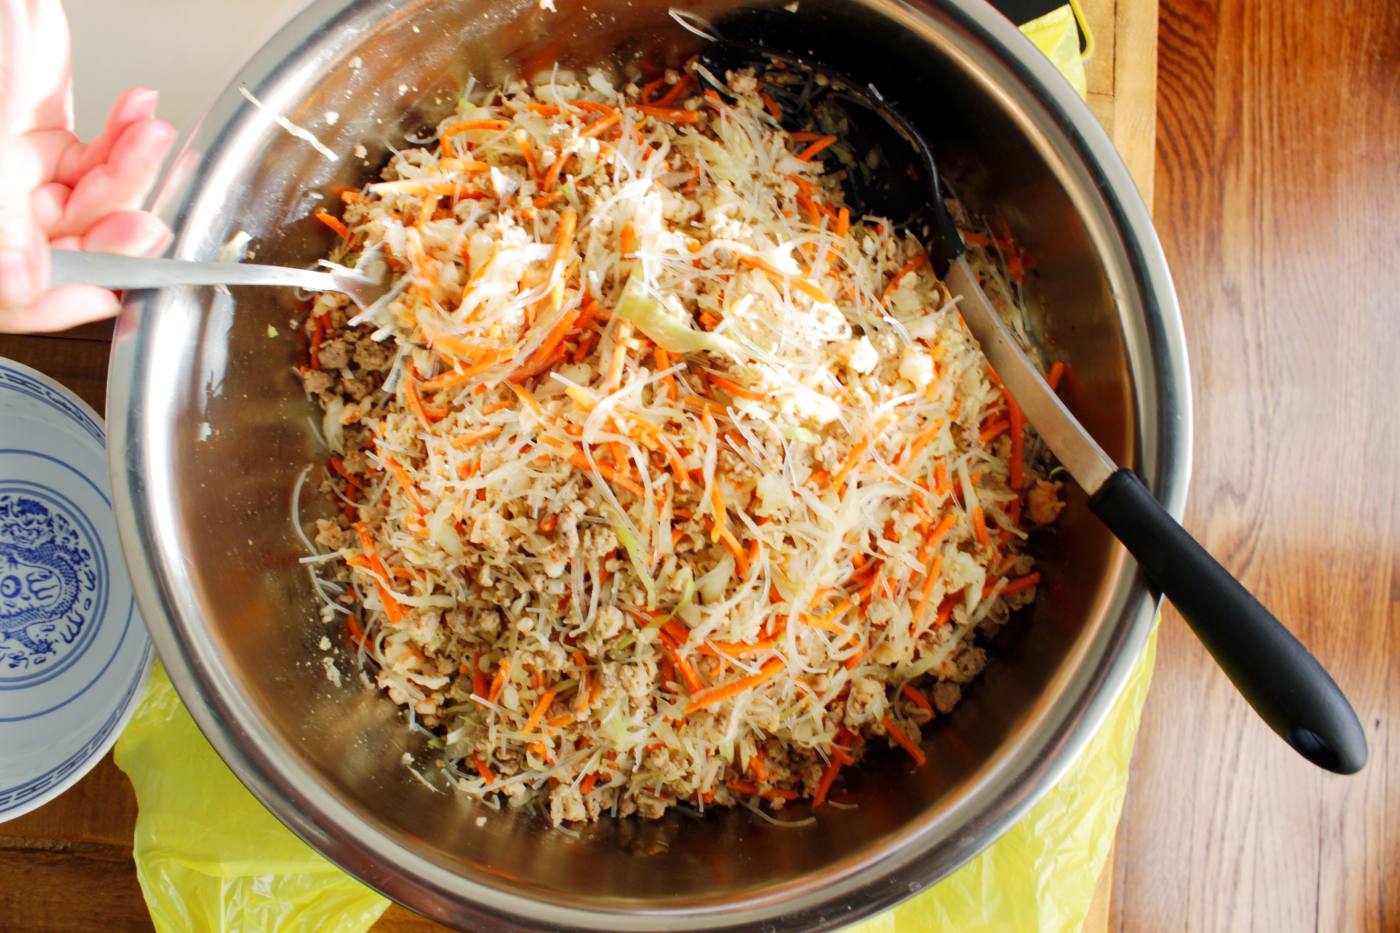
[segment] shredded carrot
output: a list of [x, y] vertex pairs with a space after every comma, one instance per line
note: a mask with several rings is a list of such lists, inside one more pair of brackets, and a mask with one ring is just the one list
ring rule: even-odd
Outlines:
[[488, 701], [494, 703], [500, 695], [510, 671], [511, 664], [509, 658], [503, 658], [496, 672], [493, 676], [486, 697]]
[[511, 403], [509, 400], [502, 400], [497, 402], [486, 405], [480, 410], [480, 414], [484, 416], [492, 414], [510, 407]]
[[416, 380], [408, 373], [404, 373], [401, 381], [407, 406], [423, 425], [425, 429], [431, 431], [432, 423], [445, 417], [446, 413], [436, 409], [430, 410], [425, 407], [418, 391]]
[[906, 684], [901, 688], [901, 693], [907, 698], [918, 706], [923, 709], [932, 717], [935, 713], [933, 706], [924, 694], [918, 690], [911, 684]]
[[906, 276], [928, 263], [928, 256], [921, 253], [904, 264], [893, 276], [881, 296], [882, 302], [887, 299], [896, 289], [901, 280]]
[[616, 125], [620, 122], [621, 116], [617, 111], [596, 120], [585, 129], [578, 134], [582, 138], [591, 138], [596, 137]]
[[539, 723], [548, 709], [556, 694], [555, 690], [551, 689], [545, 691], [539, 698], [521, 730], [522, 734], [530, 734]]
[[764, 653], [772, 650], [777, 645], [777, 637], [773, 636], [751, 643], [728, 642], [706, 641], [698, 650], [703, 653], [718, 657], [728, 656], [732, 658]]
[[944, 461], [938, 460], [935, 465], [935, 486], [934, 490], [940, 497], [945, 496], [951, 491], [951, 486]]
[[999, 419], [984, 428], [980, 433], [980, 440], [984, 445], [1008, 429], [1010, 425], [1008, 420], [1003, 419]]
[[943, 538], [956, 522], [955, 516], [951, 514], [946, 514], [933, 531], [926, 542], [921, 553], [928, 554], [941, 543]]
[[718, 543], [723, 532], [727, 526], [727, 508], [719, 482], [713, 482], [711, 490], [711, 501], [714, 524], [712, 530], [711, 539], [712, 543]]
[[759, 673], [738, 679], [729, 683], [717, 686], [693, 695], [685, 711], [687, 715], [700, 709], [723, 701], [758, 686], [775, 676], [786, 665], [780, 658], [772, 658], [764, 663]]
[[920, 747], [901, 731], [891, 717], [887, 714], [883, 719], [883, 724], [890, 738], [907, 752], [914, 760], [917, 766], [923, 766], [927, 760]]
[[640, 94], [640, 98], [643, 103], [651, 103], [655, 93], [660, 87], [666, 83], [665, 75], [663, 75], [654, 79], [643, 86]]
[[455, 122], [444, 128], [440, 135], [445, 137], [475, 130], [484, 130], [503, 131], [509, 129], [512, 125], [509, 121], [502, 119], [474, 119]]
[[572, 330], [581, 315], [582, 310], [579, 306], [565, 313], [553, 327], [542, 342], [510, 377], [513, 382], [520, 382], [549, 368], [555, 351], [563, 342], [568, 333]]
[[1066, 370], [1067, 366], [1063, 361], [1057, 361], [1052, 366], [1046, 379], [1047, 383], [1052, 391], [1058, 391], [1058, 386]]
[[559, 115], [560, 109], [557, 105], [547, 104], [536, 102], [530, 102], [527, 106], [530, 111], [537, 114], [545, 116], [555, 116]]
[[385, 613], [391, 623], [398, 624], [404, 617], [404, 610], [391, 594], [384, 583], [379, 578], [388, 581], [390, 576], [377, 554], [371, 534], [363, 521], [358, 521], [352, 525], [358, 536], [362, 550], [372, 572], [376, 574], [375, 585], [384, 608]]
[[765, 91], [759, 91], [759, 96], [762, 103], [766, 110], [774, 119], [779, 120], [783, 119], [783, 112], [781, 106]]
[[519, 130], [515, 135], [515, 139], [524, 159], [531, 178], [539, 181], [540, 173], [538, 164], [535, 154], [527, 136], [523, 130]]
[[577, 212], [571, 208], [567, 208], [560, 213], [556, 231], [555, 243], [549, 262], [550, 270], [556, 270], [563, 261], [564, 257], [572, 246], [577, 224]]
[[339, 219], [333, 216], [324, 210], [317, 210], [314, 215], [316, 218], [342, 238], [348, 242], [351, 238], [351, 234], [347, 226]]
[[453, 438], [450, 442], [451, 446], [458, 449], [464, 449], [484, 440], [494, 437], [501, 433], [501, 427], [494, 425], [489, 425], [468, 432]]
[[391, 457], [384, 457], [385, 463], [389, 468], [406, 494], [413, 503], [416, 510], [420, 517], [426, 514], [426, 510], [408, 473], [400, 464]]
[[634, 229], [631, 223], [625, 223], [622, 228], [619, 235], [619, 247], [624, 258], [631, 255], [637, 250], [638, 242]]
[[508, 387], [517, 395], [517, 397], [529, 407], [536, 416], [542, 420], [547, 420], [547, 416], [538, 402], [528, 390], [517, 384], [513, 383], [507, 383]]
[[795, 800], [798, 796], [797, 792], [790, 789], [777, 787], [760, 790], [755, 784], [743, 781], [730, 781], [725, 784], [730, 790], [738, 794], [744, 794], [760, 796], [768, 799]]
[[832, 485], [839, 491], [844, 483], [844, 479], [854, 467], [869, 446], [872, 440], [871, 436], [867, 436], [852, 448], [841, 468], [832, 478]]
[[566, 162], [572, 157], [573, 153], [559, 153], [546, 171], [542, 187], [544, 192], [551, 192], [558, 181]]
[[690, 484], [689, 478], [683, 462], [678, 453], [670, 443], [664, 443], [659, 445], [667, 461], [672, 474], [681, 488], [688, 488]]
[[907, 447], [900, 455], [896, 462], [896, 466], [902, 469], [908, 467], [927, 444], [935, 438], [942, 427], [942, 421], [938, 420], [914, 438]]
[[847, 634], [845, 629], [836, 624], [835, 620], [854, 606], [850, 598], [843, 600], [832, 610], [820, 617], [815, 617], [805, 614], [800, 617], [806, 623], [820, 629], [841, 635]]
[[679, 647], [673, 636], [664, 630], [660, 639], [663, 649], [669, 657], [674, 667], [678, 671], [689, 691], [693, 694], [702, 690], [704, 685], [691, 665], [679, 652]]
[[829, 762], [821, 777], [813, 797], [813, 809], [822, 806], [826, 801], [829, 793], [841, 768], [845, 762], [843, 755], [836, 754], [833, 748], [833, 753]]
[[741, 264], [760, 270], [821, 303], [829, 304], [833, 303], [829, 296], [817, 286], [799, 277], [787, 275], [756, 256], [739, 253], [738, 260]]
[[829, 135], [822, 136], [808, 146], [796, 156], [799, 161], [809, 161], [818, 154], [837, 141], [837, 137]]
[[980, 503], [972, 509], [971, 518], [977, 540], [984, 545], [990, 545], [990, 540], [986, 524], [985, 515]]
[[917, 625], [918, 621], [922, 616], [941, 573], [942, 565], [942, 553], [940, 552], [934, 555], [933, 559], [927, 567], [919, 598], [912, 610], [911, 617], [911, 624]]
[[586, 798], [593, 790], [598, 776], [597, 772], [589, 772], [583, 779], [579, 787], [580, 793]]
[[849, 671], [855, 669], [866, 654], [865, 648], [861, 648], [844, 661], [844, 667]]
[[767, 770], [764, 756], [761, 748], [756, 747], [754, 755], [750, 757], [748, 764], [749, 769], [757, 782], [761, 783], [765, 781], [767, 776]]
[[677, 83], [671, 86], [667, 93], [657, 100], [653, 102], [656, 107], [668, 107], [675, 103], [693, 84], [693, 77], [689, 74], [684, 74]]
[[[658, 372], [663, 372], [671, 367], [671, 362], [668, 352], [657, 344], [654, 348], [654, 358]], [[664, 378], [668, 396], [674, 401], [678, 398], [678, 388], [674, 376], [668, 374]]]
[[1035, 572], [1008, 582], [1001, 590], [1001, 595], [1007, 595], [1017, 593], [1035, 586], [1041, 581], [1041, 575], [1039, 572]]
[[821, 221], [825, 214], [821, 206], [811, 197], [803, 192], [799, 192], [797, 199], [798, 203], [807, 211], [810, 223], [814, 226], [820, 226]]
[[663, 121], [684, 124], [694, 124], [700, 121], [702, 114], [698, 111], [690, 111], [682, 109], [673, 109], [659, 106], [641, 105], [635, 108], [642, 113], [655, 119]]
[[347, 616], [346, 621], [346, 625], [347, 633], [351, 641], [358, 649], [368, 651], [370, 647], [367, 635], [360, 625], [357, 618], [353, 616]]
[[494, 777], [488, 766], [478, 753], [473, 753], [471, 757], [475, 768], [478, 773], [482, 778], [485, 784], [489, 785], [494, 782]]
[[757, 401], [763, 401], [766, 397], [761, 393], [748, 389], [729, 379], [719, 374], [709, 370], [701, 370], [701, 375], [708, 381], [737, 397]]
[[735, 559], [736, 569], [741, 578], [747, 578], [749, 567], [749, 562], [746, 554], [731, 530], [726, 527], [720, 531], [719, 539], [731, 552]]
[[[595, 460], [597, 472], [609, 481], [639, 496], [644, 496], [644, 489], [639, 485], [604, 462]], [[542, 439], [553, 446], [567, 448], [565, 455], [570, 464], [582, 470], [589, 471], [593, 469], [584, 453], [574, 446], [546, 435]]]

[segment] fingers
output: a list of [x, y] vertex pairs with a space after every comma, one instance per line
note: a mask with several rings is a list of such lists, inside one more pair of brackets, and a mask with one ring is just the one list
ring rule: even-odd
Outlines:
[[166, 225], [152, 214], [139, 211], [126, 211], [112, 214], [100, 220], [81, 238], [80, 247], [83, 251], [139, 256], [150, 256], [159, 254], [169, 242], [170, 232]]
[[71, 192], [67, 186], [57, 183], [49, 183], [38, 188], [31, 197], [31, 210], [34, 223], [45, 233], [57, 227], [61, 220]]
[[30, 251], [15, 249], [0, 249], [0, 315], [6, 314], [7, 309], [20, 309], [28, 307], [38, 295], [42, 284], [37, 262]]
[[0, 136], [0, 308], [23, 307], [35, 300], [48, 278], [48, 263], [43, 236], [35, 225], [29, 199], [34, 188], [24, 151], [12, 141]]
[[[28, 255], [12, 250], [0, 252], [0, 332], [57, 331], [116, 314], [119, 307], [116, 297], [110, 291], [83, 286], [65, 286], [44, 294], [33, 276]], [[163, 250], [170, 237], [169, 229], [153, 215], [138, 211], [124, 211], [108, 215], [97, 222], [82, 236], [57, 237], [49, 244], [50, 248], [133, 255], [154, 255]], [[45, 247], [42, 265], [47, 269], [48, 262]]]
[[18, 134], [33, 130], [64, 129], [71, 127], [71, 63], [68, 31], [61, 4], [53, 0], [0, 0], [0, 130]]
[[54, 170], [53, 179], [72, 188], [89, 171], [107, 161], [115, 146], [129, 126], [153, 120], [158, 102], [158, 92], [144, 88], [132, 88], [122, 93], [111, 106], [104, 131], [86, 145], [71, 146], [63, 154]]
[[162, 121], [144, 120], [127, 126], [113, 145], [105, 163], [95, 167], [76, 182], [64, 208], [62, 218], [48, 231], [51, 237], [82, 235], [100, 219], [111, 213], [135, 209], [141, 205], [158, 174], [165, 155], [174, 139], [174, 129]]
[[0, 333], [46, 332], [66, 330], [81, 324], [114, 316], [118, 313], [120, 306], [113, 292], [91, 286], [74, 285], [60, 287], [45, 294], [42, 299], [30, 307], [0, 307]]

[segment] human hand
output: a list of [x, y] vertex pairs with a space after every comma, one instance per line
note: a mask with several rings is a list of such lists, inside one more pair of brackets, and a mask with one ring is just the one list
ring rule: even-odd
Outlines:
[[153, 183], [175, 135], [172, 126], [155, 118], [156, 92], [137, 88], [121, 94], [111, 108], [104, 131], [89, 143], [83, 143], [72, 133], [71, 62], [67, 24], [58, 0], [0, 0], [0, 332], [53, 331], [117, 314], [119, 304], [113, 292], [90, 286], [48, 287], [50, 248], [137, 255], [157, 254], [167, 243], [170, 231], [154, 215], [138, 210]]

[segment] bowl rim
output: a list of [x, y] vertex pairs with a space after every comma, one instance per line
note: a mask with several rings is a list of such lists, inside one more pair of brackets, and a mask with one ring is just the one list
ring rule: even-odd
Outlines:
[[[274, 815], [316, 850], [370, 886], [426, 915], [451, 924], [620, 930], [672, 928], [722, 929], [761, 924], [772, 930], [834, 928], [885, 909], [951, 873], [1006, 831], [1055, 784], [1084, 748], [1118, 698], [1153, 626], [1159, 600], [1120, 547], [1110, 610], [1095, 635], [1078, 645], [1079, 664], [1070, 672], [1050, 735], [1013, 762], [1006, 748], [991, 757], [977, 788], [960, 805], [974, 817], [960, 824], [955, 839], [931, 840], [927, 818], [885, 841], [874, 854], [827, 870], [819, 881], [785, 883], [760, 896], [719, 904], [619, 910], [572, 907], [457, 874], [396, 843], [324, 788], [277, 742], [254, 727], [256, 720], [200, 631], [199, 609], [181, 590], [181, 560], [171, 545], [169, 498], [158, 481], [160, 445], [148, 444], [142, 373], [150, 350], [141, 323], [162, 296], [138, 292], [127, 301], [115, 335], [108, 383], [109, 465], [120, 536], [140, 608], [174, 686], [202, 731], [238, 778]], [[1166, 262], [1146, 207], [1108, 136], [1069, 84], [1011, 23], [981, 0], [855, 0], [880, 9], [930, 42], [939, 35], [954, 63], [977, 76], [1042, 135], [1042, 154], [1051, 149], [1077, 184], [1066, 188], [1096, 195], [1090, 233], [1109, 271], [1117, 267], [1142, 303], [1138, 319], [1120, 313], [1138, 424], [1136, 457], [1149, 488], [1177, 519], [1184, 509], [1190, 469], [1191, 399], [1184, 330]], [[323, 63], [336, 57], [363, 25], [400, 14], [422, 0], [315, 0], [270, 39], [224, 91], [186, 141], [185, 151], [216, 153], [229, 132], [253, 116], [236, 89], [246, 85], [272, 106], [312, 59]], [[156, 208], [177, 232], [173, 253], [179, 255], [190, 203], [197, 198], [183, 177], [163, 190]]]

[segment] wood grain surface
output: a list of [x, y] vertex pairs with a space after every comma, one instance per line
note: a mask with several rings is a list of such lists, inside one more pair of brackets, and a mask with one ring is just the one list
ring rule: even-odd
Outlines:
[[[1362, 711], [1373, 761], [1358, 778], [1333, 778], [1310, 770], [1253, 718], [1177, 619], [1167, 618], [1112, 870], [1112, 903], [1097, 902], [1097, 920], [1126, 930], [1400, 930], [1400, 552], [1400, 411], [1391, 379], [1400, 357], [1400, 235], [1395, 224], [1400, 198], [1400, 3], [1248, 1], [1219, 6], [1199, 0], [1161, 0], [1159, 45], [1155, 5], [1125, 0], [1087, 0], [1082, 4], [1099, 37], [1099, 54], [1088, 70], [1091, 106], [1112, 134], [1144, 191], [1153, 192], [1152, 130], [1157, 128], [1155, 212], [1182, 301], [1191, 353], [1197, 433], [1189, 526], [1313, 647]], [[150, 929], [129, 855], [136, 801], [109, 757], [58, 801], [0, 827], [0, 930]], [[99, 326], [61, 337], [0, 337], [0, 353], [48, 372], [101, 409], [109, 329]], [[377, 929], [423, 931], [434, 926], [394, 906]]]
[[1400, 407], [1394, 387], [1400, 350], [1400, 3], [1162, 0], [1160, 23], [1156, 219], [1178, 289], [1189, 346], [1197, 428], [1188, 527], [1311, 647], [1354, 702], [1370, 741], [1370, 765], [1356, 777], [1332, 777], [1312, 768], [1281, 743], [1237, 697], [1178, 618], [1167, 615], [1118, 840], [1112, 922], [1123, 930], [1400, 931]]

